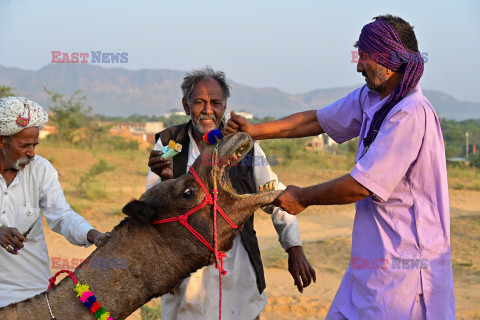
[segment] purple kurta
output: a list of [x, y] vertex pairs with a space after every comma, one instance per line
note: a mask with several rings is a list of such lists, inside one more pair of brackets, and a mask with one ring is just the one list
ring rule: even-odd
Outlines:
[[427, 313], [427, 319], [455, 319], [455, 312], [453, 278], [450, 245], [450, 218], [445, 153], [440, 125], [434, 110], [418, 86], [392, 109], [386, 118], [367, 153], [362, 142], [374, 114], [387, 99], [380, 100], [379, 94], [363, 86], [337, 102], [317, 111], [318, 120], [323, 130], [336, 142], [341, 143], [360, 136], [354, 170], [349, 174], [374, 194], [356, 203], [356, 211], [352, 235], [351, 260], [333, 302], [338, 309], [349, 319], [409, 319], [417, 295], [423, 292]]

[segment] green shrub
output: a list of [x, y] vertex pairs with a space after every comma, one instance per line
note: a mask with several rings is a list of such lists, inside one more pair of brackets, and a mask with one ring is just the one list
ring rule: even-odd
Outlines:
[[106, 138], [103, 142], [103, 144], [105, 144], [111, 147], [115, 150], [139, 150], [139, 142], [135, 140], [129, 140], [123, 137], [119, 136], [113, 136]]
[[471, 154], [469, 157], [470, 165], [477, 168], [480, 168], [480, 153], [475, 153], [477, 154]]
[[146, 303], [145, 305], [141, 307], [141, 320], [161, 320], [161, 305], [149, 307]]
[[99, 159], [96, 163], [91, 166], [89, 170], [80, 176], [80, 181], [77, 187], [77, 192], [91, 200], [105, 197], [107, 194], [102, 184], [98, 180], [94, 179], [99, 175], [106, 172], [112, 171], [116, 168], [108, 164], [108, 162], [104, 159]]

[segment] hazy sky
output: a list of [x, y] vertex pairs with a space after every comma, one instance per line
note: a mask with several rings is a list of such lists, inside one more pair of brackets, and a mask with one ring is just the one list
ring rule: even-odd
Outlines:
[[313, 89], [355, 85], [364, 83], [363, 77], [356, 73], [356, 65], [351, 62], [351, 52], [363, 25], [370, 22], [372, 17], [387, 13], [401, 16], [415, 26], [420, 51], [429, 54], [424, 75], [420, 83], [423, 88], [443, 91], [460, 100], [480, 102], [480, 0], [441, 1], [380, 1], [291, 1], [271, 0], [176, 1], [60, 1], [0, 0], [0, 65], [36, 71], [51, 62], [51, 51], [74, 52], [128, 52], [128, 64], [101, 64], [105, 67], [123, 67], [129, 69], [158, 68], [189, 70], [207, 65], [224, 70], [229, 78], [239, 83], [256, 87], [275, 87], [290, 93], [303, 93]]

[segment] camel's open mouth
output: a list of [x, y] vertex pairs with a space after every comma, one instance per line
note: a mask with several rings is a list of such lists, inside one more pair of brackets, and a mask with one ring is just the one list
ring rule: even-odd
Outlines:
[[[249, 164], [242, 161], [254, 145], [253, 141], [247, 134], [235, 134], [229, 141], [225, 141], [225, 145], [221, 149], [219, 153], [220, 163], [219, 179], [218, 183], [225, 191], [239, 195], [237, 190], [232, 186], [229, 177], [229, 172], [232, 166], [241, 166]], [[276, 185], [276, 181], [272, 180], [263, 185], [257, 187], [257, 193], [260, 192], [274, 190]], [[251, 164], [255, 166], [255, 163]], [[248, 197], [248, 194], [244, 195]]]

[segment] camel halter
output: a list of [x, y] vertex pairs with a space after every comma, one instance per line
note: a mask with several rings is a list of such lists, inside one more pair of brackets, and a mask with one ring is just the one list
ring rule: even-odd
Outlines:
[[[205, 193], [205, 197], [202, 203], [182, 215], [175, 217], [156, 220], [150, 223], [153, 224], [160, 224], [172, 222], [178, 222], [188, 230], [202, 243], [211, 251], [214, 253], [216, 261], [216, 267], [219, 271], [219, 319], [221, 320], [222, 292], [222, 276], [227, 273], [223, 266], [223, 260], [227, 255], [223, 252], [218, 250], [217, 231], [217, 210], [227, 223], [234, 229], [238, 228], [217, 204], [218, 189], [217, 188], [217, 175], [219, 170], [218, 165], [218, 142], [215, 146], [212, 157], [212, 175], [214, 186], [212, 191], [213, 197], [209, 192], [205, 185], [202, 182], [198, 175], [192, 167], [189, 168], [189, 172], [193, 175]], [[214, 235], [214, 247], [211, 246], [210, 243], [191, 226], [188, 223], [188, 217], [201, 209], [207, 205], [213, 205]]]

